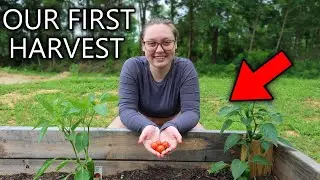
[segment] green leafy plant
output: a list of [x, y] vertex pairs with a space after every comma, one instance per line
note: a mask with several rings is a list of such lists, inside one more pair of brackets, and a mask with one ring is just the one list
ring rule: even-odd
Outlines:
[[[93, 119], [93, 117], [97, 115], [106, 116], [107, 112], [107, 107], [105, 101], [108, 99], [107, 94], [103, 94], [98, 97], [90, 93], [89, 95], [80, 99], [62, 99], [60, 98], [56, 99], [51, 103], [43, 98], [38, 98], [39, 103], [43, 106], [49, 116], [47, 117], [42, 117], [34, 128], [41, 127], [40, 134], [37, 142], [41, 142], [47, 131], [48, 127], [55, 125], [64, 136], [66, 140], [70, 142], [72, 148], [75, 156], [71, 158], [59, 157], [46, 160], [42, 166], [35, 175], [34, 179], [38, 179], [55, 161], [62, 160], [62, 162], [56, 167], [56, 171], [58, 171], [66, 165], [70, 163], [75, 163], [76, 167], [74, 171], [68, 174], [64, 179], [68, 179], [69, 176], [74, 175], [74, 180], [89, 180], [93, 179], [94, 169], [94, 161], [89, 156], [90, 134], [90, 125]], [[84, 159], [80, 157], [84, 155]]]
[[[245, 126], [247, 132], [243, 135], [237, 134], [230, 134], [227, 138], [225, 142], [224, 148], [224, 152], [227, 152], [231, 148], [237, 145], [245, 146], [245, 158], [241, 160], [235, 158], [230, 165], [222, 161], [214, 163], [209, 171], [211, 173], [216, 173], [225, 168], [230, 168], [234, 179], [242, 180], [243, 179], [248, 179], [250, 176], [250, 167], [249, 163], [254, 163], [262, 165], [273, 165], [266, 158], [260, 155], [256, 155], [252, 156], [252, 149], [251, 145], [252, 141], [257, 141], [261, 145], [262, 149], [262, 153], [268, 151], [273, 145], [277, 146], [277, 142], [281, 142], [287, 145], [292, 146], [289, 142], [279, 136], [276, 126], [283, 122], [283, 119], [280, 113], [276, 112], [271, 103], [267, 102], [254, 102], [250, 103], [232, 103], [230, 107], [230, 105], [222, 107], [219, 111], [217, 115], [224, 117], [225, 121], [221, 129], [220, 135], [234, 123], [240, 123]], [[250, 159], [247, 157], [252, 157]]]

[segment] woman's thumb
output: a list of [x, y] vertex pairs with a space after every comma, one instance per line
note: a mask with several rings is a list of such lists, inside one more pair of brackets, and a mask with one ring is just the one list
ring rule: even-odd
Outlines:
[[175, 133], [174, 135], [178, 142], [178, 143], [182, 143], [182, 137], [180, 133]]
[[139, 135], [138, 143], [140, 144], [144, 142], [142, 141], [144, 141], [146, 137], [146, 133], [142, 132], [140, 136]]

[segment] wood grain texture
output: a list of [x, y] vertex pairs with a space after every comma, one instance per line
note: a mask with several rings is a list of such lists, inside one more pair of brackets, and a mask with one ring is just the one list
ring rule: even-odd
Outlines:
[[[271, 165], [273, 162], [273, 146], [270, 147], [267, 152], [262, 153], [262, 148], [259, 141], [255, 140], [254, 139], [251, 143], [251, 155], [249, 155], [248, 160], [249, 158], [250, 162], [255, 155], [260, 155], [268, 160], [269, 161]], [[250, 175], [251, 177], [258, 176], [270, 175], [272, 172], [272, 166], [270, 165], [262, 165], [255, 163], [251, 163], [253, 162], [249, 163], [250, 169]], [[247, 156], [247, 147], [243, 145], [241, 151], [241, 160], [244, 162]]]
[[[225, 153], [223, 152], [225, 140], [230, 133], [236, 133], [243, 134], [243, 132], [237, 131], [226, 131], [221, 137], [218, 131], [211, 130], [199, 131], [192, 131], [183, 135], [183, 143], [179, 145], [175, 152], [163, 159], [158, 159], [145, 150], [144, 146], [137, 143], [139, 134], [123, 129], [91, 128], [91, 136], [90, 156], [95, 160], [96, 164], [103, 166], [104, 175], [115, 174], [120, 171], [138, 169], [143, 169], [150, 165], [167, 165], [180, 168], [201, 167], [209, 168], [211, 163], [222, 160], [228, 162], [236, 158], [240, 158], [240, 146]], [[74, 157], [72, 149], [69, 144], [56, 128], [49, 128], [47, 134], [40, 144], [37, 142], [40, 130], [32, 130], [32, 127], [0, 127], [0, 174], [29, 173], [34, 173], [41, 166], [45, 159], [59, 157], [66, 157], [70, 158]], [[320, 180], [320, 165], [312, 159], [298, 151], [286, 148], [281, 143], [278, 147], [274, 149], [274, 159], [273, 174], [281, 180]], [[70, 165], [63, 170], [66, 172], [72, 171], [74, 167]]]
[[277, 176], [280, 180], [320, 180], [320, 164], [306, 155], [301, 152], [288, 147], [280, 143], [277, 148], [274, 149], [274, 157], [273, 174]]
[[[0, 127], [0, 158], [37, 158], [74, 157], [72, 149], [70, 145], [56, 128], [49, 128], [41, 143], [37, 142], [39, 134], [39, 129], [34, 130], [30, 127]], [[137, 144], [139, 135], [128, 130], [120, 129], [92, 128], [90, 133], [91, 141], [89, 152], [91, 157], [98, 160], [159, 160], [159, 159], [147, 151], [142, 144]], [[229, 131], [220, 136], [219, 131], [193, 131], [183, 135], [183, 143], [178, 145], [177, 149], [169, 156], [168, 156], [160, 161], [202, 161], [206, 162], [219, 161], [223, 160], [227, 162], [240, 157], [240, 146], [230, 151], [224, 153], [223, 149], [225, 140], [230, 133]], [[236, 134], [241, 132], [232, 132]]]
[[[102, 166], [104, 176], [109, 175], [113, 175], [123, 171], [127, 171], [141, 169], [145, 169], [149, 166], [166, 166], [178, 168], [189, 168], [200, 167], [208, 169], [210, 166], [210, 162], [170, 162], [170, 163], [163, 161], [128, 161], [106, 160], [96, 160], [94, 165]], [[23, 173], [33, 174], [41, 167], [45, 160], [43, 159], [0, 159], [0, 175], [9, 175]], [[75, 168], [74, 164], [69, 164], [59, 171], [61, 172], [72, 172]], [[46, 171], [46, 173], [50, 172], [54, 172], [56, 167], [62, 161], [57, 161], [51, 166]]]

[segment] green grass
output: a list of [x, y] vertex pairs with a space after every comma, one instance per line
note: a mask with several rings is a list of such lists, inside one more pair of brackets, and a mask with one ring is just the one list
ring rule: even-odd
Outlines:
[[[108, 103], [108, 115], [106, 118], [96, 117], [92, 125], [96, 127], [106, 127], [117, 115], [117, 109], [118, 98], [116, 93], [118, 86], [118, 76], [106, 77], [99, 75], [96, 76], [91, 74], [90, 76], [70, 77], [59, 80], [11, 85], [1, 85], [0, 92], [0, 125], [29, 126], [34, 126], [39, 118], [44, 112], [43, 108], [36, 102], [36, 97], [40, 96], [52, 100], [58, 97], [66, 97], [77, 98], [85, 95], [89, 93], [108, 93], [113, 96], [113, 100]], [[279, 78], [267, 86], [274, 98], [273, 104], [284, 117], [284, 123], [278, 127], [280, 134], [288, 139], [294, 146], [320, 163], [320, 143], [319, 145], [320, 138], [320, 79], [307, 80], [288, 78]], [[220, 129], [223, 123], [223, 119], [217, 116], [218, 110], [228, 102], [220, 100], [229, 96], [233, 85], [233, 80], [229, 78], [202, 77], [200, 80], [201, 100], [201, 123], [208, 129]], [[244, 130], [243, 126], [239, 124], [233, 124], [230, 129], [239, 130]]]
[[20, 69], [13, 67], [14, 68], [8, 67], [0, 67], [0, 72], [5, 72], [10, 74], [11, 73], [15, 74], [28, 75], [35, 75], [39, 76], [48, 77], [58, 74], [57, 73], [53, 72], [42, 72], [30, 70], [26, 68], [20, 68]]

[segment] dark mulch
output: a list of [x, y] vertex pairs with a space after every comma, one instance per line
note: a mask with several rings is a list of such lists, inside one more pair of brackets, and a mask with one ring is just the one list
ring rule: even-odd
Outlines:
[[230, 171], [224, 171], [217, 174], [209, 174], [206, 169], [199, 168], [189, 169], [184, 169], [168, 167], [150, 167], [147, 169], [143, 170], [129, 171], [125, 171], [116, 175], [112, 176], [106, 177], [107, 180], [117, 180], [121, 179], [126, 180], [198, 180], [233, 180], [232, 175]]
[[[230, 171], [226, 170], [216, 174], [209, 174], [207, 170], [200, 168], [188, 169], [184, 169], [168, 167], [149, 167], [144, 170], [124, 171], [115, 175], [103, 177], [103, 180], [198, 180], [233, 180], [232, 175]], [[0, 176], [0, 180], [33, 180], [33, 175], [22, 173], [9, 176]], [[63, 177], [68, 174], [64, 173], [52, 173], [48, 173], [44, 174], [41, 178], [43, 180], [58, 180], [63, 178]], [[265, 178], [260, 178], [267, 180], [274, 180], [272, 176]], [[67, 179], [69, 180], [73, 180], [73, 176]]]
[[[5, 175], [5, 176], [0, 175], [0, 180], [33, 180], [33, 177], [35, 176], [28, 174], [24, 173], [20, 173], [20, 174], [9, 175]], [[63, 179], [67, 174], [65, 173], [53, 172], [51, 173], [46, 173], [42, 176], [41, 177], [42, 180], [56, 180]], [[72, 178], [67, 178], [70, 179]]]

